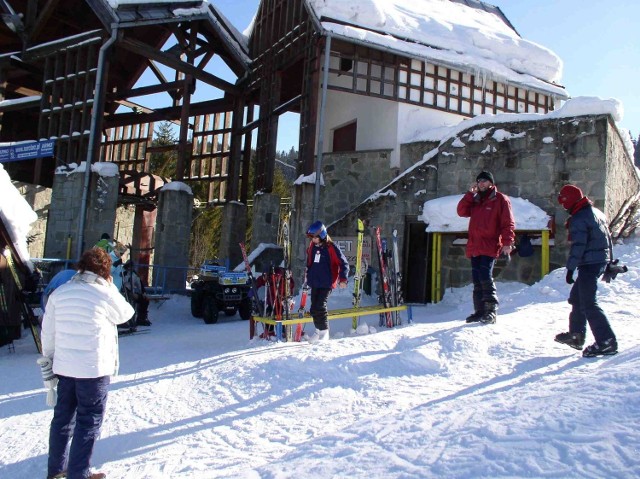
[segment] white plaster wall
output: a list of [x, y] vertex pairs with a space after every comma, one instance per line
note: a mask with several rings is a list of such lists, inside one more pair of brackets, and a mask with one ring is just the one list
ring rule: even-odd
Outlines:
[[372, 97], [328, 90], [325, 115], [323, 146], [323, 152], [332, 152], [333, 134], [334, 130], [357, 119], [356, 150], [391, 149], [390, 162], [390, 168], [400, 167], [400, 144], [411, 142], [417, 137], [425, 137], [422, 133], [426, 130], [456, 125], [465, 118], [464, 116], [423, 107]]
[[333, 130], [351, 122], [357, 119], [356, 150], [392, 149], [390, 167], [399, 165], [398, 120], [398, 104], [392, 101], [329, 90], [327, 94], [324, 129], [323, 152], [332, 152]]

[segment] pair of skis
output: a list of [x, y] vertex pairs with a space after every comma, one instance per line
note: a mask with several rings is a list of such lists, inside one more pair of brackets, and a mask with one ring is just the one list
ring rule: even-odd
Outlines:
[[[361, 219], [357, 219], [357, 235], [356, 256], [354, 280], [353, 301], [352, 303], [354, 308], [358, 308], [360, 306], [363, 274], [362, 276], [362, 263], [364, 235], [365, 232], [364, 223]], [[354, 316], [352, 320], [352, 329], [357, 329], [359, 322], [359, 316]]]
[[[265, 281], [265, 288], [264, 307], [260, 302], [255, 279], [248, 258], [244, 243], [240, 243], [241, 249], [246, 270], [251, 284], [253, 314], [266, 315], [268, 302], [271, 295], [272, 316], [276, 321], [275, 335], [279, 339], [283, 339], [283, 330], [282, 319], [290, 320], [293, 304], [292, 300], [290, 258], [291, 246], [289, 228], [289, 213], [282, 221], [280, 242], [283, 248], [283, 266], [284, 274], [276, 276], [273, 266]], [[295, 338], [291, 327], [286, 327], [284, 333], [289, 342]], [[255, 335], [255, 322], [251, 318], [250, 327], [250, 338]]]
[[[393, 230], [393, 237], [392, 250], [390, 251], [387, 246], [387, 242], [381, 238], [381, 228], [376, 226], [375, 231], [380, 273], [380, 281], [379, 302], [388, 308], [397, 306], [402, 304], [401, 282], [402, 281], [399, 264], [397, 234], [397, 230]], [[380, 326], [394, 327], [401, 324], [401, 318], [398, 311], [388, 312], [380, 313]]]
[[[244, 242], [240, 242], [239, 245], [241, 249], [242, 254], [245, 267], [249, 280], [251, 288], [251, 294], [252, 314], [260, 314], [261, 306], [255, 280], [247, 254], [246, 249]], [[250, 337], [253, 337], [255, 332], [255, 322], [251, 317], [250, 322]]]

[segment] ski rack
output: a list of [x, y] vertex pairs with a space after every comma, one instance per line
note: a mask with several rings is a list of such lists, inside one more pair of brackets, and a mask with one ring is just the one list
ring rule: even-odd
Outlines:
[[[359, 308], [347, 308], [334, 310], [330, 310], [327, 319], [332, 320], [350, 318], [357, 316], [373, 315], [383, 313], [399, 311], [410, 309], [410, 305], [403, 304], [398, 306], [388, 307], [382, 307], [379, 305], [368, 306]], [[261, 323], [265, 325], [270, 325], [281, 326], [281, 328], [276, 327], [276, 340], [282, 341], [282, 327], [313, 322], [313, 319], [309, 313], [305, 311], [305, 315], [301, 318], [296, 318], [278, 321], [270, 317], [259, 317], [255, 316], [250, 319], [250, 339], [253, 339], [255, 332], [255, 323]]]

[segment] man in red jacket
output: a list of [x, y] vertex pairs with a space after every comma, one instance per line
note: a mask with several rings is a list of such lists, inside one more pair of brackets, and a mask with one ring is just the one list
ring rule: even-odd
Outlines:
[[466, 256], [470, 258], [472, 268], [474, 313], [466, 318], [466, 323], [479, 322], [486, 324], [495, 323], [498, 300], [496, 288], [492, 275], [496, 259], [502, 254], [508, 256], [513, 250], [515, 223], [509, 198], [503, 194], [498, 192], [494, 182], [494, 177], [490, 172], [482, 171], [457, 205], [457, 214], [462, 217], [469, 217], [468, 240], [466, 250]]

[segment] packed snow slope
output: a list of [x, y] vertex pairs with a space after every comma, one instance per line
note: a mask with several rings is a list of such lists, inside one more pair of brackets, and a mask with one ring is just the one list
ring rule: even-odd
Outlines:
[[[471, 288], [447, 290], [443, 302], [413, 308], [415, 324], [389, 329], [377, 327], [378, 317], [363, 318], [371, 327], [368, 334], [351, 334], [349, 319], [331, 322], [331, 340], [325, 344], [279, 343], [248, 339], [248, 323], [232, 316], [210, 326], [190, 316], [188, 298], [176, 296], [161, 306], [151, 306], [151, 332], [121, 338], [121, 372], [112, 382], [107, 415], [92, 463], [111, 479], [128, 478], [296, 478], [640, 478], [640, 330], [639, 326], [640, 244], [617, 245], [614, 252], [631, 269], [610, 284], [601, 283], [599, 297], [618, 337], [620, 354], [606, 358], [584, 359], [581, 353], [553, 341], [554, 334], [567, 330], [569, 309], [564, 269], [556, 270], [533, 286], [511, 283], [498, 284], [501, 303], [497, 325], [464, 324], [471, 302]], [[0, 350], [0, 477], [16, 479], [45, 478], [48, 430], [53, 411], [47, 407], [32, 339], [25, 335], [11, 352], [6, 346]], [[350, 305], [350, 291], [336, 291], [331, 298], [333, 308]]]

